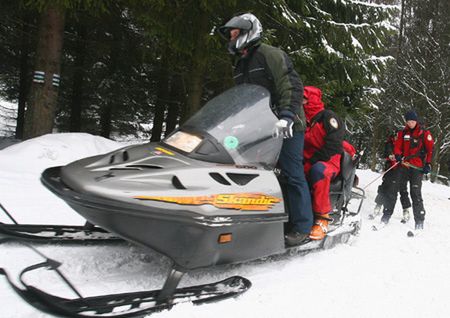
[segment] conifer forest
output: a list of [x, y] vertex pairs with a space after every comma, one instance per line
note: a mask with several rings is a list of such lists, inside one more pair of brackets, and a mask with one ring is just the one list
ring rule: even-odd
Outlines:
[[344, 119], [347, 127], [347, 138], [360, 150], [364, 150], [363, 166], [377, 170], [382, 160], [383, 147], [389, 133], [404, 127], [404, 113], [412, 108], [418, 113], [422, 124], [432, 132], [435, 144], [432, 166], [435, 175], [449, 176], [450, 146], [450, 0], [155, 0], [0, 0], [0, 99], [18, 105], [13, 109], [0, 109], [0, 122], [8, 122], [0, 132], [1, 137], [24, 140], [53, 132], [84, 132], [113, 139], [134, 135], [142, 141], [159, 141], [192, 115], [210, 99], [234, 85], [232, 73], [235, 56], [228, 54], [226, 42], [216, 30], [238, 12], [250, 12], [259, 18], [263, 27], [263, 41], [288, 53], [304, 85], [312, 85], [323, 89], [325, 106], [332, 109]]

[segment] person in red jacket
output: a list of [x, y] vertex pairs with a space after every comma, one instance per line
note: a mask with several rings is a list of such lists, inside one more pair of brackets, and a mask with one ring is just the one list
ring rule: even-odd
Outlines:
[[322, 93], [320, 89], [312, 86], [305, 86], [304, 91], [303, 105], [307, 123], [305, 135], [304, 157], [305, 161], [304, 167], [311, 191], [314, 216], [315, 221], [310, 234], [311, 240], [320, 240], [324, 238], [327, 232], [330, 219], [329, 214], [332, 210], [329, 194], [331, 180], [339, 174], [341, 155], [343, 151], [342, 145], [345, 132], [345, 128], [343, 123], [339, 117], [332, 111], [324, 108], [322, 100]]
[[[373, 219], [382, 212], [381, 208], [385, 205], [384, 202], [386, 193], [393, 192], [392, 187], [396, 188], [396, 173], [395, 169], [388, 170], [396, 163], [395, 156], [391, 159], [391, 156], [394, 152], [394, 145], [397, 138], [398, 131], [396, 128], [388, 137], [384, 147], [384, 151], [385, 165], [384, 170], [387, 171], [383, 176], [382, 183], [378, 188], [377, 195], [375, 199], [376, 206], [375, 206], [373, 214], [369, 214], [369, 219]], [[409, 222], [410, 214], [411, 202], [409, 198], [407, 187], [407, 182], [400, 184], [403, 186], [399, 188], [400, 196], [400, 200], [403, 210], [403, 217], [401, 221], [403, 223]]]
[[395, 159], [398, 164], [396, 169], [398, 187], [389, 193], [386, 198], [381, 222], [387, 224], [393, 212], [398, 191], [405, 183], [410, 182], [410, 192], [416, 229], [423, 229], [423, 225], [425, 217], [425, 211], [421, 191], [423, 174], [428, 174], [431, 170], [431, 164], [434, 142], [431, 133], [427, 130], [422, 129], [418, 121], [418, 116], [415, 111], [411, 110], [405, 114], [406, 125], [404, 129], [398, 132], [397, 139], [394, 144], [394, 153], [390, 159]]

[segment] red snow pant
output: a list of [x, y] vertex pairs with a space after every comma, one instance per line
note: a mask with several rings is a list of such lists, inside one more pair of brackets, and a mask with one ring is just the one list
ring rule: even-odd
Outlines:
[[312, 204], [313, 212], [319, 214], [326, 214], [331, 212], [332, 208], [329, 193], [331, 180], [339, 174], [341, 155], [337, 154], [331, 157], [329, 161], [319, 161], [311, 165], [311, 162], [305, 162], [304, 168], [305, 174], [309, 183], [312, 197]]

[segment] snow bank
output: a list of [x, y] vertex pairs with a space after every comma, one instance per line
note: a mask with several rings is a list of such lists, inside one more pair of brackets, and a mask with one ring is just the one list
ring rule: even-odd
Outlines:
[[[85, 222], [65, 204], [59, 199], [55, 201], [53, 195], [41, 185], [40, 178], [41, 172], [48, 167], [64, 165], [79, 159], [112, 151], [125, 145], [105, 138], [84, 133], [62, 133], [60, 134], [50, 134], [27, 140], [8, 147], [0, 151], [0, 189], [1, 197], [0, 201], [8, 210], [12, 210], [17, 221], [24, 223], [70, 223], [81, 224]], [[55, 203], [48, 205], [37, 204], [43, 200], [49, 200]], [[5, 222], [6, 218], [0, 213], [0, 221]], [[56, 215], [67, 215], [63, 218], [55, 218]]]
[[8, 170], [15, 170], [25, 172], [39, 173], [47, 167], [62, 165], [85, 157], [110, 152], [124, 145], [105, 138], [84, 133], [61, 133], [59, 134], [49, 134], [28, 140], [22, 142], [8, 147], [0, 151], [0, 165]]
[[[427, 212], [424, 233], [411, 239], [406, 236], [407, 230], [414, 226], [412, 220], [407, 224], [401, 224], [401, 207], [398, 202], [389, 226], [378, 232], [371, 231], [371, 226], [380, 220], [370, 221], [366, 218], [373, 210], [377, 187], [381, 183], [381, 178], [366, 189], [366, 199], [363, 206], [363, 223], [360, 236], [350, 244], [341, 245], [329, 250], [300, 255], [199, 270], [184, 276], [181, 286], [194, 285], [220, 280], [233, 275], [240, 275], [252, 280], [252, 288], [239, 298], [200, 306], [187, 303], [176, 307], [172, 310], [153, 314], [153, 318], [227, 318], [231, 317], [268, 318], [314, 317], [329, 318], [339, 317], [354, 318], [397, 318], [450, 317], [447, 303], [450, 292], [450, 241], [447, 236], [450, 225], [450, 187], [424, 182], [423, 187], [424, 204]], [[83, 223], [81, 218], [39, 183], [40, 170], [46, 165], [59, 165], [86, 156], [114, 150], [122, 145], [102, 138], [84, 134], [59, 134], [40, 137], [8, 148], [0, 152], [0, 202], [10, 209], [19, 220], [25, 223]], [[63, 263], [61, 269], [84, 296], [161, 288], [164, 277], [168, 271], [169, 261], [156, 253], [129, 245], [111, 246], [41, 246], [40, 251]], [[51, 318], [27, 304], [8, 287], [4, 279], [0, 279], [0, 298], [2, 302], [2, 317], [15, 318], [36, 317]], [[16, 275], [21, 268], [42, 261], [18, 245], [1, 246], [0, 266]], [[48, 270], [39, 276], [29, 274], [31, 282], [50, 293], [73, 297], [55, 276], [48, 277]], [[363, 187], [380, 175], [367, 170], [359, 170], [357, 174]]]

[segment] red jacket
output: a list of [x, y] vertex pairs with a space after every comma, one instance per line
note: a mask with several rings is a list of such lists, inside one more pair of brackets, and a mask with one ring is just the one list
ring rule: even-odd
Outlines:
[[304, 96], [308, 99], [308, 103], [303, 105], [307, 123], [307, 128], [305, 133], [304, 156], [305, 160], [313, 164], [318, 161], [329, 161], [332, 156], [343, 153], [342, 144], [345, 131], [344, 125], [338, 116], [333, 111], [324, 109], [324, 105], [321, 99], [322, 93], [320, 89], [310, 86], [306, 86], [304, 89]]
[[415, 128], [411, 130], [407, 125], [403, 130], [398, 132], [397, 139], [394, 145], [394, 153], [397, 157], [399, 155], [405, 157], [404, 161], [408, 162], [415, 166], [419, 167], [423, 167], [424, 163], [431, 164], [434, 142], [431, 133], [427, 130], [423, 130], [418, 123]]

